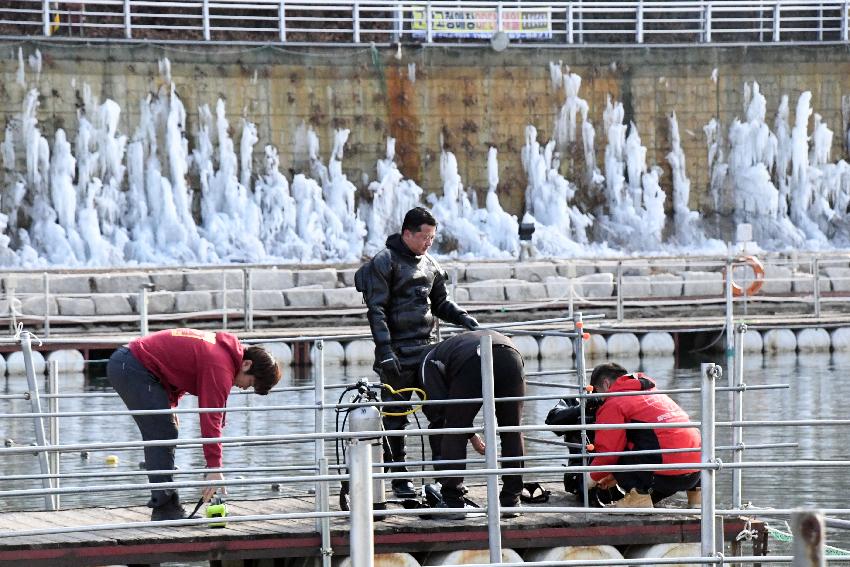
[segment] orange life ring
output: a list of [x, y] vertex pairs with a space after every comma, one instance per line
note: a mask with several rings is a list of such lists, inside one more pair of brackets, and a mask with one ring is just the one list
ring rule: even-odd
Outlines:
[[[754, 274], [754, 279], [746, 289], [746, 290], [731, 279], [731, 285], [733, 296], [738, 297], [744, 295], [745, 291], [747, 296], [755, 295], [762, 287], [764, 283], [765, 270], [763, 265], [755, 256], [745, 256], [740, 258], [736, 259], [736, 263], [743, 263], [749, 266], [752, 270]], [[724, 269], [724, 278], [729, 277]]]

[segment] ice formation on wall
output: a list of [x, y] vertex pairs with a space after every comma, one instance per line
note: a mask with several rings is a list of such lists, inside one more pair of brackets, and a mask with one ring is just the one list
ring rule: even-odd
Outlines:
[[[0, 266], [48, 266], [296, 261], [301, 262], [356, 261], [381, 249], [388, 235], [399, 230], [405, 211], [421, 202], [422, 188], [402, 175], [395, 163], [395, 140], [388, 138], [385, 157], [378, 160], [375, 181], [363, 180], [365, 199], [358, 203], [357, 188], [343, 171], [344, 148], [352, 132], [340, 128], [333, 133], [328, 161], [321, 160], [319, 135], [304, 123], [293, 132], [292, 184], [282, 172], [278, 147], [262, 145], [257, 126], [245, 115], [231, 126], [223, 100], [197, 108], [197, 132], [186, 132], [187, 116], [166, 58], [160, 62], [156, 89], [131, 111], [139, 126], [129, 135], [120, 131], [122, 108], [113, 100], [99, 101], [86, 84], [80, 85], [76, 137], [68, 139], [65, 129], [55, 129], [49, 142], [38, 122], [41, 55], [16, 50], [21, 111], [7, 123], [0, 146]], [[604, 177], [596, 162], [596, 133], [589, 103], [580, 97], [581, 78], [560, 63], [549, 65], [549, 77], [559, 100], [550, 140], [541, 146], [535, 125], [528, 125], [520, 157], [527, 177], [523, 221], [535, 223], [534, 243], [543, 257], [607, 254], [717, 251], [725, 246], [706, 233], [729, 235], [732, 223], [751, 222], [759, 245], [769, 249], [798, 248], [819, 249], [850, 246], [850, 167], [844, 160], [832, 161], [834, 141], [850, 148], [850, 96], [843, 99], [844, 124], [838, 137], [812, 108], [810, 92], [801, 93], [793, 112], [787, 96], [781, 98], [771, 129], [766, 122], [767, 103], [757, 83], [745, 86], [743, 115], [726, 128], [713, 118], [703, 129], [707, 140], [711, 203], [705, 212], [689, 208], [691, 186], [675, 113], [670, 109], [670, 147], [666, 159], [672, 175], [672, 224], [665, 231], [664, 194], [660, 186], [661, 167], [648, 162], [636, 123], [627, 126], [624, 106], [609, 99], [600, 121], [605, 138]], [[445, 149], [439, 158], [443, 192], [429, 194], [427, 200], [440, 224], [434, 252], [468, 258], [512, 258], [518, 252], [517, 219], [500, 205], [497, 150], [490, 147], [487, 164], [488, 183], [482, 208], [475, 190], [464, 187], [455, 154]], [[414, 83], [416, 66], [410, 66], [407, 78]], [[27, 78], [27, 60], [34, 77]]]

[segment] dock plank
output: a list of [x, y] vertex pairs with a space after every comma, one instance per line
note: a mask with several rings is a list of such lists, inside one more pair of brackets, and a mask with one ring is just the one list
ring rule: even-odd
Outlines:
[[[283, 557], [318, 557], [321, 539], [313, 518], [240, 522], [231, 521], [241, 516], [314, 511], [313, 495], [228, 502], [228, 522], [226, 527], [218, 529], [196, 526], [113, 529], [96, 532], [86, 531], [86, 526], [119, 523], [132, 524], [149, 520], [149, 509], [140, 507], [75, 509], [52, 512], [14, 512], [0, 516], [0, 566], [25, 563], [28, 567], [82, 567], [92, 565]], [[502, 546], [518, 549], [564, 545], [583, 545], [606, 544], [617, 545], [671, 543], [700, 540], [700, 526], [698, 516], [649, 515], [547, 514], [528, 513], [502, 522]], [[374, 524], [375, 552], [405, 551], [411, 553], [488, 547], [487, 516], [478, 515], [462, 520], [449, 520], [415, 514], [391, 516]], [[347, 518], [333, 518], [330, 523], [334, 556], [348, 555], [350, 526]], [[549, 503], [525, 506], [538, 509], [577, 505], [572, 496], [555, 492]], [[16, 532], [43, 528], [72, 527], [73, 532], [41, 536], [17, 536]], [[727, 540], [731, 541], [744, 525], [744, 520], [728, 519], [725, 523]], [[483, 486], [472, 486], [470, 497], [477, 502], [486, 502], [486, 492]]]

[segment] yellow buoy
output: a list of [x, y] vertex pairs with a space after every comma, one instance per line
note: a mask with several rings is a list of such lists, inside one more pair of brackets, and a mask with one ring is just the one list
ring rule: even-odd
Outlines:
[[114, 466], [118, 464], [119, 462], [119, 457], [115, 455], [107, 455], [105, 459], [105, 463], [108, 465]]

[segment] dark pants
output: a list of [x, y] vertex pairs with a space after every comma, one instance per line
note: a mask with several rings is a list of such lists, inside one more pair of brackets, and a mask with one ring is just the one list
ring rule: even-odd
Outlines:
[[[164, 389], [155, 376], [148, 371], [131, 353], [127, 347], [121, 347], [109, 358], [106, 376], [129, 410], [162, 410], [170, 408], [169, 399]], [[144, 441], [178, 439], [178, 430], [174, 414], [160, 414], [156, 415], [133, 415]], [[146, 446], [144, 450], [146, 470], [175, 470], [175, 446]], [[169, 502], [176, 489], [152, 490], [150, 506], [157, 507]], [[174, 478], [169, 474], [149, 475], [149, 483], [171, 482]]]
[[[523, 396], [525, 392], [524, 372], [522, 358], [515, 350], [499, 345], [493, 345], [494, 389], [496, 398]], [[476, 356], [466, 362], [452, 379], [448, 399], [480, 398], [482, 393], [480, 358]], [[443, 427], [448, 428], [469, 428], [482, 406], [480, 402], [445, 405]], [[440, 448], [439, 459], [444, 460], [466, 460], [469, 434], [445, 434], [431, 437], [439, 437]], [[498, 427], [520, 426], [523, 403], [519, 401], [500, 402], [497, 398], [495, 406]], [[500, 501], [503, 506], [515, 506], [523, 487], [522, 475], [504, 475]], [[448, 504], [458, 506], [463, 497], [463, 477], [444, 477], [438, 479], [442, 486], [442, 496]], [[501, 457], [521, 457], [525, 454], [521, 432], [501, 432]], [[437, 470], [464, 470], [466, 466], [460, 463], [455, 465], [439, 465]], [[522, 461], [512, 461], [503, 465], [510, 468], [523, 467]]]
[[[650, 471], [629, 471], [613, 473], [618, 485], [627, 492], [634, 488], [641, 492], [650, 493], [654, 504], [680, 491], [692, 490], [700, 485], [700, 472], [678, 475], [663, 475]], [[633, 457], [627, 456], [621, 457], [618, 464], [642, 464], [646, 463], [646, 458], [638, 455]]]
[[[402, 370], [399, 378], [390, 380], [378, 371], [382, 384], [386, 384], [396, 390], [420, 386], [418, 379], [420, 352], [427, 345], [414, 345], [407, 347], [401, 347], [402, 351], [398, 353]], [[405, 437], [400, 435], [384, 437], [384, 463], [404, 463], [406, 459], [406, 450]], [[382, 420], [384, 430], [405, 430], [409, 424], [409, 415], [386, 415], [386, 413], [407, 413], [412, 407], [399, 405], [381, 408], [385, 414]], [[381, 401], [410, 401], [412, 397], [412, 391], [404, 392], [400, 394], [391, 394], [388, 390], [381, 388]], [[403, 465], [385, 468], [387, 472], [406, 472], [407, 468]]]

